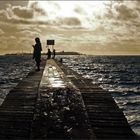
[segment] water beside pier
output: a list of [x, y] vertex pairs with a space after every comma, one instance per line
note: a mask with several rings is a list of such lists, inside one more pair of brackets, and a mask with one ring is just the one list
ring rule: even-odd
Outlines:
[[[89, 56], [91, 57], [84, 56], [80, 57], [74, 56], [70, 57], [65, 57], [64, 62], [65, 65], [67, 65], [83, 75], [83, 76], [87, 77], [92, 78], [92, 79], [94, 83], [96, 82], [105, 89], [108, 90], [112, 91], [113, 90], [118, 92], [119, 90], [119, 93], [113, 94], [113, 96], [118, 104], [124, 112], [129, 122], [129, 123], [133, 129], [137, 134], [140, 134], [140, 115], [139, 113], [140, 107], [139, 103], [140, 99], [139, 91], [140, 93], [140, 85], [139, 81], [140, 77], [139, 72], [140, 74], [140, 65], [139, 63], [140, 57], [106, 57], [108, 56], [102, 57], [97, 57]], [[18, 82], [22, 80], [23, 76], [24, 78], [34, 66], [34, 62], [31, 58], [33, 57], [29, 56], [15, 56], [11, 55], [13, 56], [0, 56], [1, 57], [0, 62], [0, 74], [1, 78], [0, 85], [0, 96], [1, 104], [4, 99], [6, 95], [12, 88], [16, 86]]]

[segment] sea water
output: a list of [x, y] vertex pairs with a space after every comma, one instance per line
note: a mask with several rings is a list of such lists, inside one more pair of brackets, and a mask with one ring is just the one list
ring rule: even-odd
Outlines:
[[[115, 100], [124, 113], [131, 127], [135, 132], [136, 134], [140, 135], [140, 80], [140, 56], [88, 56], [82, 55], [84, 56], [59, 56], [58, 59], [63, 58], [63, 64], [83, 75], [84, 77], [92, 79], [93, 83], [100, 84], [98, 85], [108, 91], [110, 91], [113, 93], [112, 95]], [[4, 56], [0, 56], [0, 103], [1, 105], [4, 100], [4, 99], [10, 90], [16, 86], [32, 69], [35, 69], [35, 63], [31, 55], [20, 56], [18, 55], [6, 55]]]
[[34, 63], [32, 59], [31, 55], [21, 56], [23, 55], [3, 55], [5, 56], [0, 56], [0, 106], [4, 100], [6, 96], [12, 88], [14, 88], [33, 68], [34, 67]]
[[140, 56], [74, 56], [76, 57], [70, 56], [72, 57], [65, 57], [63, 58], [64, 64], [81, 74], [85, 77], [90, 78], [94, 81], [92, 82], [100, 85], [99, 86], [108, 91], [112, 92], [112, 95], [119, 107], [121, 108], [125, 115], [131, 127], [135, 132], [136, 134], [140, 135]]

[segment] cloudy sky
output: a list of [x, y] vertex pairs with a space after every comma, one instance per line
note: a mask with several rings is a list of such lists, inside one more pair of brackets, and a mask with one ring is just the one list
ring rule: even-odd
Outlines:
[[46, 45], [46, 39], [55, 39], [56, 43], [55, 47], [57, 51], [77, 51], [83, 53], [96, 55], [105, 55], [109, 54], [126, 55], [130, 54], [132, 55], [136, 55], [140, 54], [140, 1], [130, 1], [126, 0], [116, 1], [93, 1], [51, 1], [53, 0], [47, 1], [25, 1], [19, 0], [15, 1], [13, 0], [7, 1], [9, 0], [4, 1], [0, 0], [0, 54], [9, 53], [22, 52], [32, 52], [32, 44], [34, 44], [34, 37], [40, 37], [43, 47], [44, 52], [48, 51], [47, 50]]

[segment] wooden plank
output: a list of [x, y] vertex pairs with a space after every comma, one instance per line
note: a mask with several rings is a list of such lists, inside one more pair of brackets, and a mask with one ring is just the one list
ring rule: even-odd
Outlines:
[[38, 95], [38, 89], [41, 78], [42, 77], [43, 69], [39, 72], [31, 71], [28, 75], [28, 76], [23, 79], [13, 90], [11, 90], [0, 107], [0, 139], [29, 139], [30, 137], [31, 128], [33, 120], [36, 103]]
[[135, 139], [136, 137], [135, 133], [133, 132], [128, 123], [123, 113], [119, 108], [109, 92], [104, 90], [97, 85], [92, 84], [92, 81], [84, 79], [83, 76], [81, 79], [79, 74], [78, 76], [73, 72], [74, 71], [67, 68], [67, 67], [58, 62], [57, 63], [61, 68], [66, 75], [73, 75], [75, 76], [70, 76], [68, 77], [73, 83], [80, 91], [82, 95], [84, 102], [89, 118], [93, 131], [97, 139], [122, 139], [124, 138]]
[[[136, 136], [130, 127], [122, 111], [118, 107], [114, 100], [111, 96], [111, 93], [102, 89], [96, 84], [92, 84], [92, 80], [83, 78], [82, 75], [78, 74], [60, 63], [50, 60], [51, 68], [51, 73], [54, 77], [53, 73], [57, 70], [57, 72], [61, 74], [61, 78], [66, 84], [70, 88], [75, 88], [76, 95], [80, 97], [77, 101], [82, 101], [77, 106], [76, 104], [77, 109], [66, 111], [68, 113], [61, 115], [65, 118], [62, 123], [59, 119], [54, 121], [54, 117], [58, 118], [57, 114], [55, 117], [55, 113], [57, 106], [49, 108], [52, 100], [46, 93], [52, 93], [56, 91], [61, 91], [67, 89], [60, 87], [62, 88], [47, 87], [47, 84], [45, 84], [39, 88], [39, 84], [42, 76], [43, 69], [39, 72], [33, 71], [29, 73], [27, 77], [22, 80], [22, 82], [17, 85], [17, 87], [10, 91], [5, 100], [0, 108], [0, 127], [1, 125], [0, 134], [0, 138], [3, 139], [31, 139], [36, 138], [51, 139], [66, 138], [102, 140], [103, 139], [121, 139], [125, 138], [129, 139], [136, 138]], [[72, 116], [72, 119], [79, 118], [75, 121], [79, 122], [76, 124], [82, 124], [77, 126], [75, 123], [70, 124], [70, 121], [67, 121], [69, 115]], [[68, 125], [74, 127], [67, 129], [71, 131], [71, 135], [67, 133], [64, 127]], [[84, 102], [83, 110], [79, 112], [78, 107], [83, 104]], [[61, 105], [59, 109], [62, 107], [62, 111], [65, 108]], [[64, 95], [68, 92], [64, 91]], [[53, 111], [53, 116], [50, 115]], [[59, 96], [61, 95], [55, 95], [55, 97]], [[54, 122], [58, 122], [55, 124]]]

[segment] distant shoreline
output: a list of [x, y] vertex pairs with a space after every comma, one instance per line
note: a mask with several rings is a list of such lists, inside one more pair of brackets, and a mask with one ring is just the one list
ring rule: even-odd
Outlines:
[[[56, 52], [56, 55], [83, 55], [77, 52]], [[32, 53], [10, 53], [8, 54], [2, 54], [5, 55], [32, 55]], [[42, 55], [47, 55], [47, 53], [42, 53]]]
[[[78, 55], [93, 56], [100, 56], [98, 57], [102, 56], [115, 57], [119, 56], [117, 57], [120, 57], [127, 56], [125, 57], [129, 56], [127, 57], [132, 56], [134, 56], [139, 57], [140, 55], [140, 54], [102, 54], [104, 55], [98, 54], [84, 54], [77, 52], [56, 52], [56, 55], [59, 55], [57, 56], [62, 55]], [[6, 54], [0, 54], [0, 56], [17, 55], [18, 56], [28, 55], [32, 55], [32, 53], [8, 53]], [[47, 55], [47, 53], [42, 53], [42, 55]]]

